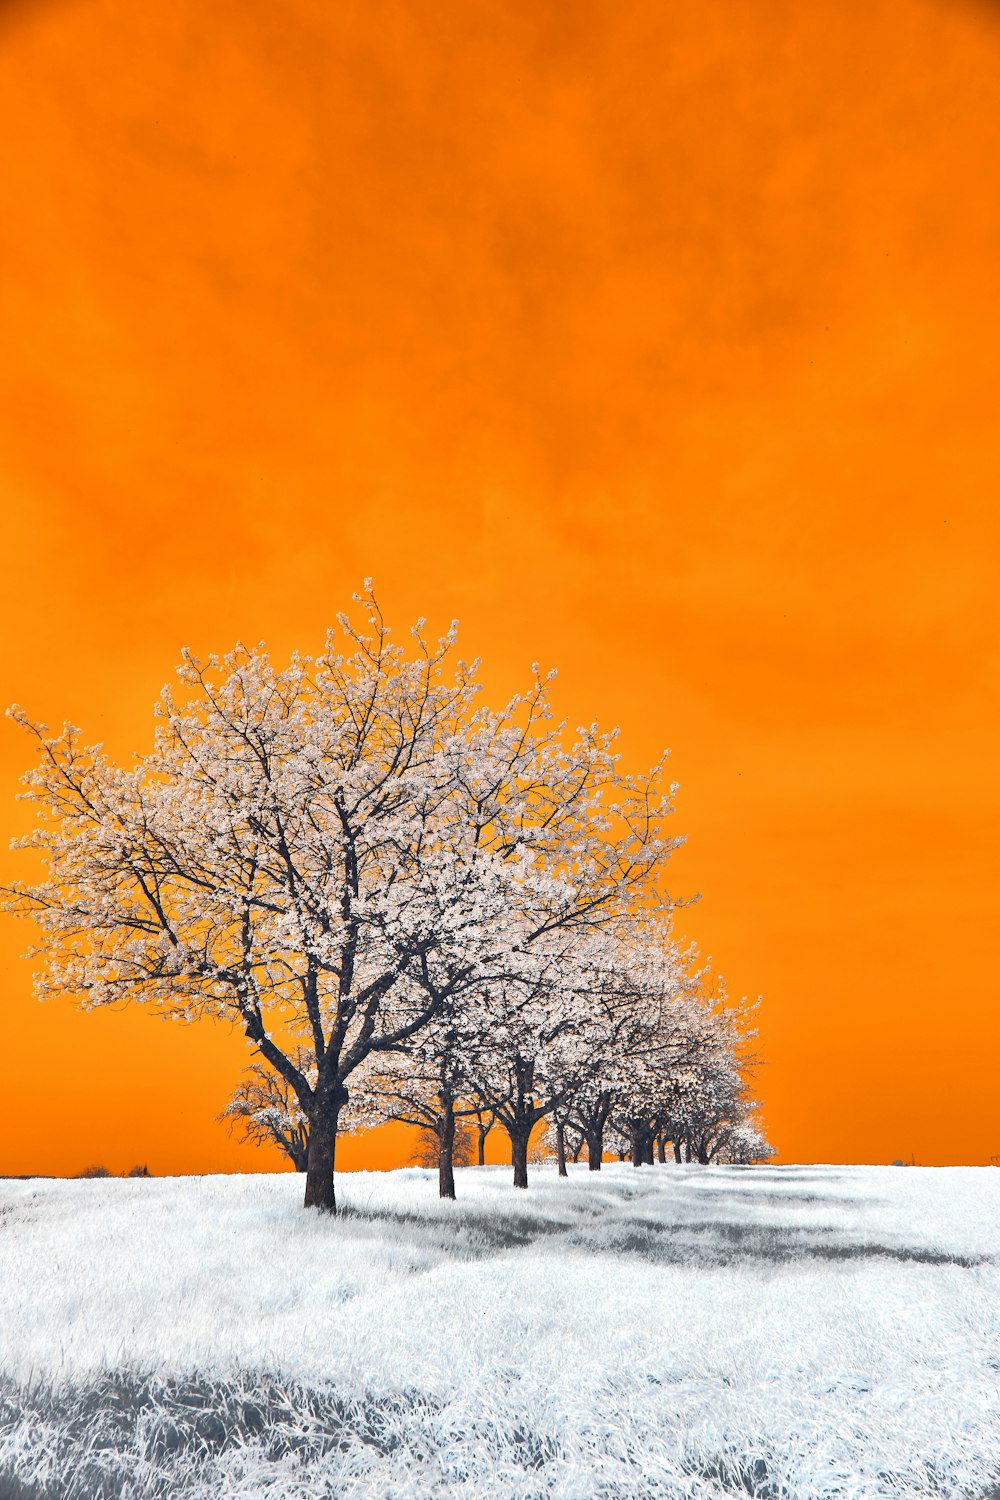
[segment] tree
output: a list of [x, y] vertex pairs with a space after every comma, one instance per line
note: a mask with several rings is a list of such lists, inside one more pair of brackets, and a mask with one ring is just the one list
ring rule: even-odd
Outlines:
[[440, 1198], [455, 1199], [454, 1165], [468, 1165], [470, 1159], [463, 1159], [472, 1139], [466, 1117], [479, 1113], [475, 1105], [463, 1107], [458, 1100], [464, 1079], [459, 1035], [443, 1014], [438, 1016], [401, 1052], [372, 1059], [359, 1073], [359, 1084], [352, 1092], [352, 1119], [354, 1128], [368, 1128], [388, 1119], [417, 1127], [422, 1141], [434, 1141], [433, 1164], [438, 1170]]
[[[445, 749], [469, 716], [474, 686], [463, 663], [448, 681], [443, 670], [451, 635], [431, 649], [420, 637], [412, 660], [392, 644], [374, 600], [369, 597], [369, 636], [342, 622], [354, 652], [338, 656], [332, 635], [317, 661], [295, 657], [284, 671], [275, 671], [264, 650], [237, 649], [221, 661], [185, 655], [179, 672], [188, 692], [182, 704], [165, 688], [159, 704], [155, 749], [128, 770], [114, 766], [98, 747], [83, 749], [72, 726], [55, 738], [14, 711], [39, 744], [40, 764], [25, 780], [43, 816], [28, 841], [48, 858], [49, 879], [11, 892], [14, 911], [34, 916], [47, 937], [40, 993], [75, 992], [89, 1006], [150, 999], [166, 1014], [189, 1019], [205, 1013], [239, 1022], [253, 1047], [290, 1086], [310, 1124], [305, 1204], [334, 1210], [333, 1174], [337, 1129], [350, 1075], [371, 1052], [397, 1046], [427, 1022], [439, 1001], [404, 981], [413, 966], [450, 936], [439, 912], [449, 903], [441, 813], [455, 769]], [[294, 1060], [303, 1044], [313, 1052], [317, 1075], [311, 1081]]]
[[[560, 1174], [565, 1175], [565, 1126], [588, 1133], [592, 1166], [600, 1162], [605, 1099], [620, 1083], [623, 1059], [640, 1052], [646, 1062], [657, 1026], [663, 1030], [697, 977], [689, 973], [692, 951], [681, 952], [669, 938], [669, 927], [628, 911], [583, 933], [574, 929], [558, 934], [560, 943], [546, 947], [547, 964], [535, 967], [530, 984], [510, 985], [494, 1000], [501, 1019], [482, 1044], [474, 1075], [474, 1091], [492, 1110], [511, 1140], [515, 1186], [527, 1186], [528, 1142], [538, 1122], [550, 1117]], [[595, 1130], [590, 1112], [595, 1099], [603, 1116]]]
[[604, 1150], [604, 1137], [613, 1109], [626, 1116], [632, 1108], [642, 1115], [628, 1126], [634, 1141], [636, 1127], [652, 1133], [655, 1121], [653, 1100], [663, 1076], [696, 1046], [694, 1017], [700, 1013], [699, 990], [706, 976], [696, 968], [697, 954], [693, 947], [683, 950], [672, 940], [668, 923], [635, 925], [617, 943], [597, 980], [606, 1028], [588, 1068], [580, 1070], [563, 1093], [561, 1112], [567, 1125], [587, 1146], [589, 1171], [600, 1171]]
[[566, 1124], [564, 1131], [565, 1148], [572, 1158], [574, 1164], [578, 1163], [586, 1142], [585, 1134], [571, 1124]]
[[[297, 656], [277, 671], [264, 649], [239, 646], [223, 659], [183, 654], [181, 699], [165, 687], [158, 706], [154, 749], [123, 769], [68, 725], [56, 736], [15, 708], [11, 713], [37, 743], [38, 763], [25, 780], [40, 821], [22, 842], [47, 860], [47, 878], [5, 890], [7, 908], [40, 925], [38, 993], [76, 995], [86, 1008], [142, 1000], [181, 1020], [208, 1014], [241, 1025], [252, 1048], [288, 1084], [309, 1124], [305, 1205], [335, 1211], [334, 1170], [338, 1124], [353, 1073], [373, 1054], [399, 1052], [447, 1005], [528, 983], [557, 932], [598, 927], [637, 903], [656, 906], [662, 862], [676, 842], [662, 835], [671, 794], [660, 786], [662, 763], [640, 780], [618, 773], [613, 738], [592, 726], [571, 739], [551, 720], [545, 678], [496, 714], [476, 708], [475, 664], [450, 663], [456, 628], [432, 646], [415, 626], [412, 655], [393, 643], [370, 586], [365, 587], [366, 629], [340, 617], [349, 655], [339, 655], [333, 631], [317, 659]], [[294, 1060], [303, 1046], [315, 1060], [313, 1079]]]
[[[410, 1159], [414, 1165], [432, 1169], [440, 1169], [441, 1161], [441, 1137], [429, 1127], [419, 1129], [417, 1145]], [[466, 1167], [472, 1164], [475, 1147], [472, 1131], [466, 1123], [457, 1123], [452, 1141], [451, 1162], [453, 1167]]]
[[[529, 1144], [528, 1159], [530, 1165], [543, 1165], [555, 1160], [564, 1169], [566, 1160], [560, 1161], [557, 1123], [551, 1118], [541, 1123], [541, 1127], [534, 1132]], [[567, 1175], [565, 1170], [561, 1170], [560, 1175]]]
[[[748, 1006], [730, 1006], [718, 981], [712, 995], [704, 993], [707, 972], [689, 972], [689, 986], [679, 989], [668, 1004], [648, 1008], [648, 1025], [634, 1033], [631, 1046], [617, 1054], [615, 1070], [600, 1081], [607, 1085], [612, 1109], [607, 1120], [617, 1141], [625, 1141], [635, 1167], [666, 1161], [666, 1141], [673, 1141], [676, 1161], [696, 1159], [706, 1162], [716, 1157], [731, 1127], [748, 1113], [742, 1068], [747, 1062], [739, 1056], [752, 1032], [747, 1030]], [[584, 1100], [592, 1109], [595, 1101], [588, 1095]]]
[[487, 1138], [495, 1123], [495, 1117], [492, 1111], [477, 1107], [472, 1111], [476, 1122], [477, 1158], [477, 1165], [481, 1166], [485, 1165], [485, 1151]]
[[717, 1161], [735, 1165], [747, 1165], [768, 1163], [776, 1154], [775, 1149], [769, 1142], [759, 1121], [751, 1113], [747, 1118], [731, 1128], [716, 1155]]
[[[306, 1173], [308, 1163], [309, 1122], [289, 1082], [262, 1061], [253, 1061], [219, 1119], [239, 1126], [241, 1139], [256, 1145], [274, 1145], [290, 1159], [296, 1172]], [[298, 1048], [294, 1063], [307, 1078], [315, 1076], [315, 1069], [309, 1054]]]
[[711, 1058], [697, 1072], [686, 1113], [686, 1139], [696, 1160], [704, 1166], [716, 1160], [746, 1116], [748, 1109], [744, 1081], [734, 1064], [719, 1058]]
[[477, 1055], [469, 1070], [473, 1093], [480, 1107], [488, 1108], [510, 1139], [514, 1186], [528, 1187], [529, 1142], [536, 1126], [559, 1108], [565, 1095], [593, 1065], [598, 1042], [593, 1021], [578, 990], [583, 978], [579, 971], [580, 943], [577, 933], [570, 933], [554, 948], [551, 942], [531, 956], [548, 960], [517, 976], [518, 982], [504, 984], [490, 996], [491, 1008], [496, 1018], [491, 1028], [482, 1030]]
[[691, 1048], [660, 1081], [653, 1100], [653, 1111], [650, 1121], [653, 1136], [664, 1145], [667, 1139], [673, 1142], [675, 1159], [707, 1163], [723, 1159], [731, 1138], [752, 1118], [753, 1102], [749, 1097], [745, 1073], [755, 1060], [746, 1055], [746, 1044], [754, 1034], [747, 1024], [753, 1007], [727, 1005], [722, 996], [704, 1005], [702, 1019], [693, 1026]]

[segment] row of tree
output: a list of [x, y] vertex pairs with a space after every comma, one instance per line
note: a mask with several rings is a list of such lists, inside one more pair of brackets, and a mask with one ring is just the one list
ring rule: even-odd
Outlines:
[[454, 657], [455, 627], [434, 644], [417, 624], [410, 649], [396, 644], [367, 582], [362, 627], [341, 615], [344, 649], [330, 631], [323, 653], [275, 669], [264, 649], [237, 648], [223, 659], [182, 656], [180, 694], [163, 688], [152, 751], [122, 768], [68, 725], [54, 736], [15, 707], [11, 713], [35, 739], [39, 759], [24, 779], [39, 822], [22, 844], [40, 853], [47, 867], [39, 881], [6, 889], [7, 908], [38, 923], [39, 994], [69, 993], [89, 1008], [145, 1000], [173, 1018], [215, 1017], [240, 1024], [259, 1064], [280, 1083], [305, 1161], [305, 1204], [333, 1211], [336, 1142], [342, 1118], [358, 1129], [384, 1118], [408, 1119], [433, 1131], [441, 1142], [442, 1191], [453, 1194], [452, 1147], [457, 1120], [490, 1117], [510, 1136], [515, 1182], [525, 1187], [531, 1131], [549, 1119], [561, 1144], [582, 1134], [596, 1168], [609, 1126], [629, 1139], [635, 1160], [651, 1160], [656, 1141], [682, 1143], [703, 1159], [720, 1150], [720, 1133], [746, 1124], [739, 1012], [708, 995], [695, 954], [674, 942], [663, 871], [677, 840], [665, 831], [675, 788], [664, 783], [664, 759], [642, 778], [621, 772], [613, 734], [591, 725], [570, 733], [551, 716], [548, 679], [535, 670], [530, 689], [497, 711], [480, 704], [476, 665]]
[[[599, 1086], [554, 1100], [531, 1136], [526, 1163], [557, 1162], [559, 1175], [567, 1176], [567, 1161], [579, 1162], [585, 1152], [590, 1171], [598, 1171], [607, 1153], [638, 1166], [667, 1161], [669, 1147], [674, 1161], [749, 1165], [770, 1159], [774, 1153], [758, 1121], [743, 1072], [747, 1062], [729, 1051], [730, 1036], [710, 1024], [720, 1018], [712, 1017], [698, 1057], [689, 1055], [673, 1073], [664, 1076], [657, 1098], [619, 1085], [616, 1090]], [[485, 1086], [471, 1087], [467, 1097], [449, 1103], [448, 1095], [399, 1068], [354, 1088], [341, 1129], [363, 1129], [391, 1121], [417, 1127], [416, 1164], [437, 1169], [441, 1197], [455, 1196], [454, 1168], [486, 1163], [486, 1141], [496, 1124], [506, 1131], [514, 1160], [514, 1142], [507, 1123], [513, 1101], [508, 1097], [498, 1110], [495, 1095]], [[219, 1119], [237, 1127], [244, 1141], [281, 1150], [299, 1173], [308, 1170], [309, 1121], [286, 1081], [260, 1061], [251, 1064]], [[311, 1063], [300, 1057], [300, 1066], [311, 1072]]]

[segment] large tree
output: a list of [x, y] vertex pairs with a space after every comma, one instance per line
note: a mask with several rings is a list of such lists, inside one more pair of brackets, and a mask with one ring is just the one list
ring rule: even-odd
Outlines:
[[[557, 933], [618, 921], [630, 905], [663, 902], [658, 875], [674, 841], [662, 833], [671, 793], [660, 786], [662, 764], [637, 781], [618, 772], [613, 737], [590, 727], [572, 737], [551, 720], [544, 678], [496, 714], [477, 707], [476, 665], [453, 659], [454, 629], [431, 645], [417, 626], [410, 651], [394, 643], [369, 586], [365, 588], [366, 627], [339, 616], [347, 644], [342, 654], [333, 631], [317, 659], [296, 656], [279, 671], [261, 646], [202, 661], [186, 652], [179, 670], [183, 690], [160, 695], [154, 749], [122, 768], [68, 725], [56, 736], [15, 708], [11, 713], [35, 739], [40, 758], [25, 780], [40, 813], [37, 829], [22, 842], [45, 856], [47, 877], [6, 890], [8, 909], [34, 918], [41, 930], [39, 993], [76, 995], [85, 1007], [149, 1000], [164, 1014], [190, 1019], [207, 1013], [240, 1024], [254, 1050], [290, 1087], [310, 1125], [305, 1204], [333, 1211], [336, 1134], [351, 1075], [374, 1053], [398, 1053], [445, 1007], [498, 991], [506, 975], [529, 987]], [[301, 1047], [314, 1059], [315, 1077], [295, 1061]]]

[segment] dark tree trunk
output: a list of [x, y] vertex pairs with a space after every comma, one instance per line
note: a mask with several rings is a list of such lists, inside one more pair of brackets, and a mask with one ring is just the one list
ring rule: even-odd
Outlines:
[[556, 1126], [557, 1157], [558, 1163], [558, 1175], [561, 1177], [568, 1177], [566, 1160], [565, 1139], [565, 1126], [559, 1121]]
[[280, 1143], [293, 1163], [296, 1172], [305, 1173], [308, 1165], [309, 1135], [308, 1128], [299, 1126], [290, 1137], [283, 1137]]
[[478, 1141], [477, 1158], [479, 1166], [485, 1166], [485, 1150], [486, 1140], [493, 1123], [484, 1126], [480, 1120], [477, 1127], [478, 1137]]
[[662, 1135], [657, 1138], [657, 1159], [660, 1164], [665, 1164], [667, 1159], [666, 1154], [666, 1137]]
[[576, 1138], [575, 1144], [572, 1150], [572, 1156], [574, 1164], [578, 1163], [585, 1143], [584, 1136], [580, 1133]]
[[685, 1141], [685, 1160], [688, 1164], [692, 1162], [693, 1158], [692, 1148], [690, 1138]]
[[514, 1077], [515, 1087], [508, 1117], [500, 1119], [511, 1140], [514, 1187], [527, 1188], [527, 1153], [532, 1129], [544, 1112], [536, 1109], [533, 1098], [534, 1072], [534, 1061], [517, 1056], [514, 1063]]
[[527, 1160], [530, 1131], [517, 1130], [509, 1132], [511, 1141], [513, 1172], [513, 1186], [520, 1188], [528, 1188]]
[[588, 1169], [592, 1172], [600, 1171], [603, 1154], [603, 1127], [599, 1126], [587, 1132]]
[[675, 1139], [672, 1144], [675, 1163], [680, 1164], [682, 1163], [682, 1150], [680, 1140]]
[[652, 1136], [649, 1130], [640, 1126], [631, 1129], [631, 1151], [633, 1166], [638, 1167], [652, 1163]]
[[317, 1208], [322, 1212], [336, 1213], [334, 1182], [335, 1156], [338, 1124], [341, 1101], [336, 1101], [321, 1112], [316, 1113], [310, 1123], [310, 1136], [306, 1172], [304, 1206]]
[[703, 1165], [709, 1165], [709, 1155], [707, 1150], [703, 1141], [698, 1144], [696, 1155], [698, 1162]]
[[439, 1127], [439, 1197], [443, 1199], [456, 1199], [453, 1158], [455, 1131], [454, 1101], [448, 1093], [440, 1096], [442, 1110]]

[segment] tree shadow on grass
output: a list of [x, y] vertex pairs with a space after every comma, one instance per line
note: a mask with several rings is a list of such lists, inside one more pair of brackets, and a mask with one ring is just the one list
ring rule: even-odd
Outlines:
[[[637, 1215], [634, 1204], [608, 1204], [604, 1215], [556, 1219], [528, 1213], [439, 1218], [400, 1210], [347, 1207], [340, 1212], [353, 1231], [379, 1241], [389, 1228], [400, 1232], [397, 1244], [413, 1253], [430, 1257], [426, 1270], [446, 1256], [448, 1260], [479, 1260], [545, 1243], [586, 1255], [638, 1256], [652, 1264], [705, 1269], [735, 1265], [778, 1266], [816, 1261], [849, 1263], [883, 1259], [899, 1263], [968, 1269], [996, 1262], [997, 1256], [956, 1252], [862, 1236], [832, 1225], [799, 1226], [734, 1217], [724, 1211], [748, 1207], [741, 1195], [723, 1193], [710, 1204], [723, 1210], [717, 1217], [704, 1214], [705, 1198], [698, 1199], [699, 1216]], [[848, 1208], [863, 1200], [828, 1199], [809, 1193], [800, 1201], [807, 1207], [825, 1204]], [[775, 1203], [764, 1194], [765, 1206], [787, 1208], [791, 1205], [784, 1196]]]
[[[464, 1217], [461, 1203], [441, 1212], [346, 1204], [338, 1217], [355, 1232], [376, 1241], [395, 1229], [398, 1245], [419, 1254], [469, 1261], [549, 1242], [582, 1253], [636, 1255], [662, 1265], [720, 1266], [738, 1263], [779, 1265], [806, 1260], [859, 1261], [880, 1258], [923, 1265], [973, 1267], [994, 1262], [995, 1256], [960, 1253], [869, 1238], [836, 1224], [799, 1226], [777, 1220], [775, 1215], [820, 1208], [843, 1213], [874, 1204], [871, 1198], [790, 1189], [783, 1192], [745, 1191], [728, 1187], [721, 1175], [712, 1178], [712, 1185], [684, 1174], [665, 1195], [660, 1175], [637, 1176], [623, 1188], [617, 1179], [610, 1179], [598, 1202], [592, 1193], [564, 1199], [557, 1216], [528, 1211], [482, 1212], [475, 1203]], [[829, 1184], [829, 1173], [818, 1180]]]
[[710, 1219], [673, 1223], [649, 1219], [621, 1219], [598, 1230], [568, 1236], [567, 1244], [593, 1253], [637, 1255], [655, 1264], [706, 1267], [729, 1266], [740, 1263], [777, 1266], [814, 1260], [851, 1262], [882, 1258], [902, 1263], [969, 1268], [995, 1263], [997, 1256], [964, 1254], [866, 1239], [850, 1239], [831, 1226], [802, 1228]]
[[787, 1192], [743, 1191], [724, 1188], [714, 1189], [699, 1188], [686, 1194], [678, 1194], [675, 1201], [697, 1204], [703, 1208], [707, 1203], [710, 1207], [743, 1209], [760, 1207], [785, 1210], [802, 1207], [857, 1208], [864, 1206], [876, 1206], [882, 1201], [871, 1197], [848, 1196], [829, 1193], [785, 1191]]
[[378, 1239], [388, 1225], [411, 1234], [414, 1247], [437, 1248], [447, 1252], [450, 1259], [479, 1259], [499, 1251], [527, 1247], [543, 1237], [562, 1234], [572, 1227], [570, 1223], [527, 1213], [506, 1213], [495, 1215], [471, 1215], [465, 1219], [382, 1208], [364, 1208], [348, 1204], [338, 1210], [338, 1218]]
[[700, 1179], [692, 1175], [692, 1180], [710, 1182], [727, 1180], [758, 1183], [821, 1184], [826, 1185], [857, 1180], [846, 1171], [818, 1171], [808, 1168], [781, 1167], [771, 1168], [759, 1166], [716, 1166], [711, 1169], [711, 1176]]

